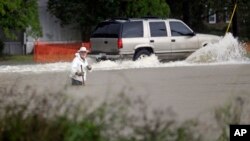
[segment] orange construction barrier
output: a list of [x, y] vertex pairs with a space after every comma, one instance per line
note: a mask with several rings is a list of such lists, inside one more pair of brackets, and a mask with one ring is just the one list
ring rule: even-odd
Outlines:
[[58, 43], [40, 42], [39, 41], [35, 43], [34, 54], [34, 61], [38, 63], [42, 63], [59, 62], [65, 62], [72, 61], [77, 51], [81, 46], [85, 46], [89, 51], [90, 49], [90, 44], [88, 43], [84, 43], [80, 42], [76, 43]]

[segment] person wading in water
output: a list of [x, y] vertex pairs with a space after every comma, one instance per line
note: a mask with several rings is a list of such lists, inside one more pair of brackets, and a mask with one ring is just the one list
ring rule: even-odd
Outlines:
[[72, 62], [71, 67], [71, 71], [70, 76], [72, 81], [72, 85], [85, 85], [86, 80], [87, 76], [87, 71], [89, 71], [93, 68], [88, 64], [86, 57], [87, 57], [87, 53], [90, 52], [85, 48], [87, 47], [81, 47], [77, 52], [75, 55], [75, 57]]

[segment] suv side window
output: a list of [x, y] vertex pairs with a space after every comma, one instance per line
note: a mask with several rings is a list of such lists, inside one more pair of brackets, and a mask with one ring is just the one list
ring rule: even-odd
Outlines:
[[122, 37], [125, 38], [141, 37], [143, 37], [143, 25], [142, 21], [135, 21], [133, 22], [127, 22], [123, 23]]
[[170, 22], [171, 35], [174, 36], [183, 36], [191, 34], [192, 32], [187, 26], [180, 22], [175, 21], [171, 21], [173, 22]]
[[165, 22], [151, 22], [149, 23], [150, 29], [151, 38], [152, 37], [160, 37], [167, 36], [167, 32]]

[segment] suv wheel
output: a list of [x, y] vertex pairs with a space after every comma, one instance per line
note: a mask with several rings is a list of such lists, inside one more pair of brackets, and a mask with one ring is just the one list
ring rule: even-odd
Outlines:
[[137, 51], [134, 56], [133, 60], [136, 61], [134, 60], [142, 59], [142, 58], [150, 56], [152, 53], [149, 51], [145, 49], [144, 49]]

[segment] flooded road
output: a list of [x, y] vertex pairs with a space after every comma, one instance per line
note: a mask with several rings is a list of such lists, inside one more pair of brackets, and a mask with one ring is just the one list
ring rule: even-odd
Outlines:
[[86, 86], [74, 87], [70, 85], [70, 80], [68, 76], [69, 71], [46, 73], [41, 73], [37, 74], [33, 73], [0, 73], [0, 84], [1, 88], [11, 87], [16, 90], [20, 91], [24, 91], [27, 86], [34, 90], [39, 94], [46, 93], [56, 93], [54, 94], [66, 93], [76, 97], [83, 97], [88, 96], [97, 101], [103, 101], [111, 99], [122, 93], [129, 97], [142, 97], [147, 103], [147, 105], [153, 109], [165, 109], [170, 107], [177, 115], [180, 120], [201, 117], [205, 114], [207, 114], [216, 107], [223, 105], [231, 99], [238, 96], [242, 95], [250, 97], [250, 64], [241, 64], [237, 65], [202, 66], [182, 67], [160, 68], [145, 68], [137, 69], [115, 70], [94, 71], [89, 73]]
[[110, 101], [119, 95], [122, 94], [132, 99], [141, 98], [146, 102], [147, 107], [154, 109], [165, 109], [170, 108], [177, 114], [177, 119], [182, 120], [193, 118], [199, 118], [206, 119], [208, 114], [216, 108], [239, 96], [250, 97], [250, 59], [246, 56], [246, 52], [243, 45], [229, 33], [218, 42], [220, 43], [211, 44], [198, 50], [189, 56], [186, 60], [170, 62], [160, 62], [157, 57], [153, 56], [136, 61], [127, 60], [94, 62], [89, 61], [93, 67], [93, 71], [89, 73], [86, 86], [74, 87], [70, 85], [71, 81], [69, 77], [70, 67], [70, 62], [62, 62], [43, 64], [11, 65], [0, 65], [0, 90], [7, 89], [11, 89], [19, 93], [25, 97], [27, 89], [33, 91], [37, 94], [69, 95], [78, 99], [88, 97], [92, 98], [93, 103], [100, 103], [104, 101]]

